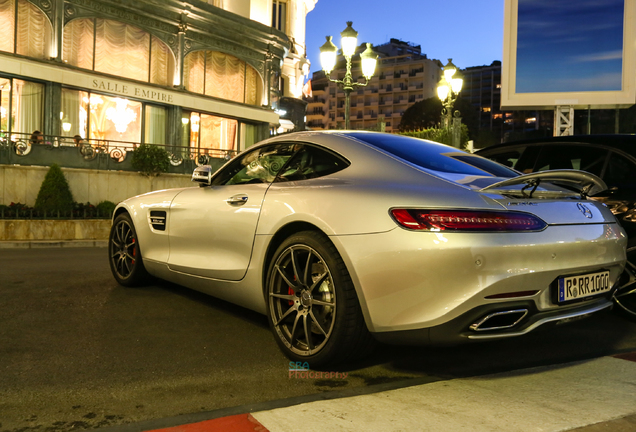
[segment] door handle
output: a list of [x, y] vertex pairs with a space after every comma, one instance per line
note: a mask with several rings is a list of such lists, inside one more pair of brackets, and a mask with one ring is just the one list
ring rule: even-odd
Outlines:
[[225, 202], [231, 205], [240, 205], [245, 204], [248, 200], [248, 196], [243, 194], [239, 194], [231, 197], [225, 200]]

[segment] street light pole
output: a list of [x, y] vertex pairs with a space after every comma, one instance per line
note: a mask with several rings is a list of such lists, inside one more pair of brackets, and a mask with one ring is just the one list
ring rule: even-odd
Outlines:
[[330, 75], [336, 64], [338, 48], [333, 44], [331, 35], [326, 37], [327, 41], [320, 49], [321, 54], [320, 57], [322, 66], [327, 78], [332, 82], [341, 85], [345, 94], [345, 129], [350, 129], [350, 95], [356, 86], [367, 86], [374, 73], [377, 62], [377, 54], [372, 50], [370, 42], [366, 44], [366, 50], [360, 55], [361, 61], [362, 73], [366, 80], [366, 83], [359, 83], [353, 79], [351, 70], [352, 68], [352, 58], [355, 53], [357, 45], [357, 37], [358, 33], [352, 28], [352, 22], [348, 20], [346, 29], [341, 34], [341, 38], [342, 52], [346, 62], [346, 71], [343, 80], [332, 79]]
[[444, 75], [440, 81], [437, 88], [438, 96], [443, 105], [442, 114], [443, 127], [452, 133], [452, 146], [460, 148], [460, 137], [461, 113], [457, 110], [453, 112], [454, 104], [463, 86], [463, 78], [461, 74], [453, 63], [450, 57], [448, 63], [443, 69]]

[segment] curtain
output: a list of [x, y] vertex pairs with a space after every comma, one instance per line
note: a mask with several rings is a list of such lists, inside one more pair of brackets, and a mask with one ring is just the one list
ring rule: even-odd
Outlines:
[[245, 63], [237, 58], [223, 53], [208, 51], [206, 57], [206, 68], [205, 91], [206, 95], [243, 103], [244, 99]]
[[44, 85], [15, 79], [13, 81], [13, 109], [15, 117], [15, 126], [11, 130], [29, 135], [37, 130], [42, 131], [42, 126], [44, 90]]
[[46, 59], [50, 58], [50, 45], [52, 30], [51, 25], [47, 18], [36, 6], [25, 0], [18, 0], [18, 27], [16, 45], [16, 53], [22, 55], [35, 58]]
[[156, 37], [152, 36], [150, 74], [150, 82], [156, 84], [167, 86], [171, 86], [173, 83], [175, 67], [174, 57], [166, 44]]
[[15, 11], [15, 0], [0, 0], [0, 27], [2, 30], [2, 36], [0, 39], [0, 51], [10, 52], [14, 53]]
[[191, 149], [195, 150], [199, 148], [199, 143], [200, 121], [201, 121], [200, 114], [195, 112], [190, 112], [190, 145]]
[[246, 69], [245, 86], [245, 104], [260, 106], [260, 101], [259, 88], [258, 84], [259, 76], [255, 69], [248, 65]]
[[149, 71], [150, 35], [141, 29], [122, 23], [110, 20], [96, 19], [95, 66], [96, 71], [147, 82]]
[[76, 19], [67, 24], [64, 29], [63, 46], [62, 57], [64, 61], [71, 65], [86, 69], [92, 70], [93, 66], [94, 25], [94, 19]]
[[243, 132], [243, 141], [245, 149], [249, 148], [257, 142], [257, 138], [256, 134], [257, 130], [256, 126], [251, 124], [245, 123], [241, 123], [241, 128]]
[[184, 64], [184, 78], [185, 88], [190, 91], [203, 94], [204, 86], [205, 60], [205, 51], [197, 51], [189, 54], [185, 57]]
[[[238, 120], [229, 119], [205, 114], [201, 114], [200, 125], [200, 135], [201, 133], [200, 148], [202, 149], [217, 150], [215, 149], [228, 150], [236, 150], [236, 139]], [[221, 157], [226, 154], [212, 153], [216, 157]]]
[[145, 143], [165, 145], [166, 143], [166, 118], [167, 116], [165, 108], [150, 105], [146, 105], [145, 110]]
[[81, 101], [80, 92], [76, 90], [66, 89], [62, 89], [62, 112], [61, 110], [62, 123], [68, 123], [71, 125], [71, 129], [67, 132], [63, 130], [61, 125], [60, 135], [67, 136], [72, 136], [79, 135], [85, 138], [86, 134], [86, 130], [81, 130], [83, 125], [85, 129], [85, 122], [80, 122], [80, 117]]
[[7, 131], [9, 127], [9, 108], [10, 92], [11, 84], [9, 79], [0, 78], [0, 130]]

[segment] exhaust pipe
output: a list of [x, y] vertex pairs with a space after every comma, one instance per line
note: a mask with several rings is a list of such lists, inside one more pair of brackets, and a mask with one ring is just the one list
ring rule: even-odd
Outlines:
[[474, 331], [490, 331], [511, 328], [518, 324], [528, 313], [528, 309], [517, 309], [515, 310], [503, 311], [490, 314], [482, 318], [470, 326], [469, 328]]

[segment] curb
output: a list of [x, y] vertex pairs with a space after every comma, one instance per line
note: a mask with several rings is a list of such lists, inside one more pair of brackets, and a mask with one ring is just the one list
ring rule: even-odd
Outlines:
[[250, 414], [240, 414], [231, 416], [195, 423], [154, 430], [149, 432], [270, 432]]

